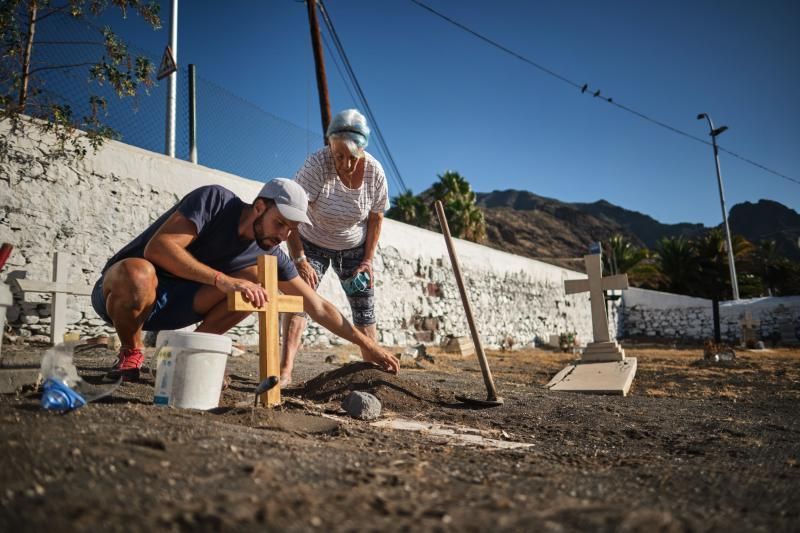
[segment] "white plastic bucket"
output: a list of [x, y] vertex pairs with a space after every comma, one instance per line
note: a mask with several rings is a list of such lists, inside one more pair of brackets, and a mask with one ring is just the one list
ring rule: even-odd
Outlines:
[[6, 309], [13, 304], [13, 299], [12, 294], [8, 286], [4, 283], [0, 282], [0, 354], [1, 356], [3, 334], [5, 330]]
[[232, 343], [229, 337], [214, 334], [180, 331], [163, 331], [158, 334], [156, 342], [156, 377], [154, 393], [154, 403], [158, 405], [167, 405], [182, 408], [208, 410], [218, 406], [227, 359], [231, 351]]

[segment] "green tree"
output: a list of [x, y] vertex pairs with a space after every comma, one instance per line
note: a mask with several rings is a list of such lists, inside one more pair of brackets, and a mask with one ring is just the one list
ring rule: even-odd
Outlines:
[[777, 294], [779, 286], [785, 274], [782, 267], [785, 260], [780, 254], [775, 240], [765, 240], [760, 243], [754, 253], [754, 261], [756, 270], [762, 279], [765, 288], [769, 294]]
[[656, 264], [662, 276], [662, 284], [660, 288], [669, 292], [681, 294], [693, 294], [698, 274], [698, 265], [694, 249], [689, 241], [683, 236], [676, 237], [664, 237], [658, 243]]
[[447, 171], [443, 174], [438, 176], [439, 181], [433, 184], [434, 201], [438, 200], [442, 202], [447, 220], [453, 236], [479, 242], [486, 237], [486, 226], [483, 213], [477, 205], [477, 199], [468, 181], [457, 172]]
[[603, 263], [604, 271], [612, 275], [626, 273], [631, 284], [638, 287], [656, 288], [659, 284], [660, 274], [657, 266], [651, 257], [650, 251], [645, 247], [638, 247], [634, 245], [623, 235], [617, 234], [609, 238], [603, 245]]
[[387, 213], [388, 217], [402, 222], [415, 225], [421, 227], [426, 227], [430, 225], [431, 220], [430, 211], [421, 198], [413, 194], [410, 189], [405, 192], [392, 198], [392, 206]]
[[[4, 0], [0, 5], [0, 35], [2, 39], [2, 52], [0, 59], [0, 121], [9, 120], [14, 128], [26, 127], [20, 119], [25, 115], [41, 120], [40, 130], [55, 134], [58, 144], [53, 155], [65, 155], [68, 146], [78, 157], [86, 153], [85, 141], [96, 150], [106, 139], [116, 137], [116, 132], [102, 124], [101, 116], [106, 110], [107, 102], [102, 96], [89, 95], [90, 115], [75, 118], [71, 106], [46, 96], [39, 88], [39, 73], [55, 69], [62, 70], [87, 69], [88, 79], [100, 85], [108, 84], [120, 98], [135, 95], [140, 86], [151, 87], [154, 66], [147, 57], [130, 55], [127, 47], [108, 26], [100, 30], [96, 44], [103, 51], [98, 62], [71, 64], [55, 64], [39, 65], [32, 61], [34, 48], [38, 45], [66, 46], [78, 43], [74, 41], [36, 41], [36, 30], [42, 24], [48, 24], [55, 20], [51, 16], [61, 14], [78, 20], [101, 16], [110, 2], [126, 16], [129, 10], [137, 13], [154, 29], [160, 29], [159, 6], [155, 1], [131, 0], [64, 0], [60, 2], [49, 0]], [[0, 156], [8, 151], [0, 146]]]

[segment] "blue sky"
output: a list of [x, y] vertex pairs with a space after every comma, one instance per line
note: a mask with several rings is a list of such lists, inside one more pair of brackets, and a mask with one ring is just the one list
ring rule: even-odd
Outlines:
[[[591, 202], [601, 199], [651, 215], [662, 222], [698, 222], [714, 226], [722, 222], [711, 147], [651, 124], [557, 80], [436, 17], [407, 0], [330, 0], [325, 4], [406, 184], [416, 193], [428, 187], [445, 169], [457, 170], [479, 191], [513, 188], [572, 202]], [[721, 146], [800, 181], [800, 2], [769, 0], [763, 2], [731, 0], [615, 1], [608, 2], [424, 0], [431, 7], [576, 83], [583, 83], [622, 104], [693, 135], [707, 139], [707, 124], [694, 118], [700, 112], [708, 112], [717, 124], [731, 128], [718, 138]], [[208, 0], [180, 2], [178, 62], [197, 64], [199, 76], [223, 87], [275, 115], [320, 134], [321, 128], [305, 3], [289, 0], [212, 2]], [[764, 171], [722, 152], [721, 161], [727, 205], [768, 197], [800, 210], [800, 185]], [[149, 32], [140, 21], [114, 25], [115, 17], [105, 17], [125, 39], [143, 48], [160, 51], [168, 40], [169, 0], [162, 1], [163, 30]], [[326, 49], [327, 70], [333, 111], [356, 105]], [[224, 132], [200, 130], [204, 143], [223, 142]]]

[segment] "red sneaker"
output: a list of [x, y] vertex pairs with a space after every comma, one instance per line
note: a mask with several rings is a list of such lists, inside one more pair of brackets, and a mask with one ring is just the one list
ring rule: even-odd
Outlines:
[[140, 373], [140, 368], [142, 367], [145, 357], [143, 350], [140, 348], [122, 348], [118, 355], [118, 359], [106, 376], [111, 379], [119, 379], [120, 377], [125, 381], [134, 381], [139, 379]]

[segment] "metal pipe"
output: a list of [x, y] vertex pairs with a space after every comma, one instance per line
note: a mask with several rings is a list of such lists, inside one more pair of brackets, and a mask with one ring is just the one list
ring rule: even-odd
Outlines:
[[715, 130], [712, 120], [707, 113], [702, 113], [698, 115], [698, 119], [704, 118], [708, 121], [714, 154], [720, 201], [724, 224], [726, 235], [728, 256], [733, 296], [733, 300], [740, 300], [737, 279], [732, 241], [725, 204], [723, 185], [721, 174], [717, 143], [716, 142], [716, 136], [720, 134], [728, 128], [724, 126]]
[[[171, 157], [175, 157], [175, 140], [176, 114], [177, 70], [168, 76], [167, 99], [167, 108], [165, 142], [165, 154]], [[178, 22], [178, 0], [171, 0], [170, 37], [170, 46], [176, 65], [178, 64], [178, 42], [177, 38]]]
[[197, 164], [198, 160], [197, 153], [196, 110], [196, 91], [195, 78], [196, 72], [194, 64], [189, 64], [188, 67], [189, 80], [188, 78], [189, 88], [189, 139], [190, 161], [193, 163]]
[[498, 400], [497, 393], [488, 362], [481, 343], [466, 290], [446, 217], [441, 201], [436, 200], [435, 206], [439, 220], [444, 236], [465, 312], [470, 330], [473, 342], [479, 361], [483, 377], [487, 391], [488, 401], [494, 401]]

